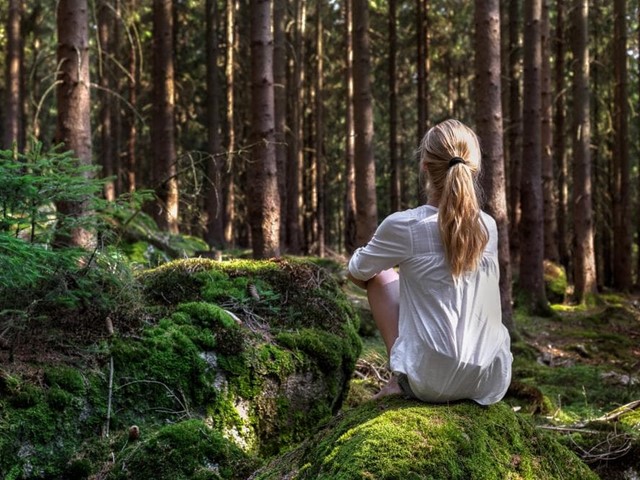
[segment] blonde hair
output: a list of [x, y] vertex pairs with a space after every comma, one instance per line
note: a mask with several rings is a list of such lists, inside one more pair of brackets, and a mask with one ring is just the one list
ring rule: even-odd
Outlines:
[[439, 210], [438, 224], [446, 256], [451, 268], [454, 279], [466, 272], [475, 270], [488, 241], [488, 232], [482, 220], [478, 197], [479, 191], [477, 180], [481, 166], [481, 152], [477, 136], [469, 127], [456, 120], [447, 120], [432, 127], [423, 138], [419, 149], [422, 168], [426, 171], [428, 179], [427, 191], [430, 199], [437, 203]]

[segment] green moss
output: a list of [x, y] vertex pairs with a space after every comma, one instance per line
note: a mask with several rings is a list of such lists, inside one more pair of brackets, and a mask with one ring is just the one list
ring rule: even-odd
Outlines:
[[193, 419], [166, 426], [152, 432], [144, 432], [140, 441], [129, 446], [119, 457], [110, 477], [114, 479], [196, 480], [246, 479], [257, 465], [257, 460], [247, 455], [219, 432], [210, 428], [202, 421]]
[[326, 479], [339, 480], [362, 479], [497, 479], [532, 479], [577, 478], [592, 479], [596, 477], [576, 456], [553, 439], [536, 430], [523, 418], [515, 415], [508, 406], [502, 404], [486, 407], [465, 403], [447, 406], [433, 406], [396, 399], [389, 399], [379, 403], [369, 402], [340, 416], [313, 438], [297, 449], [275, 460], [261, 471], [257, 479], [275, 479], [290, 475], [297, 479]]
[[317, 360], [321, 368], [325, 371], [330, 371], [338, 369], [341, 366], [345, 348], [342, 339], [333, 334], [317, 330], [305, 329], [295, 332], [283, 332], [277, 335], [276, 339], [279, 343], [292, 349], [298, 349], [303, 351]]
[[65, 391], [75, 395], [83, 395], [85, 392], [85, 384], [81, 373], [76, 369], [64, 366], [58, 366], [46, 370], [44, 376], [46, 384], [52, 387], [58, 387]]
[[561, 303], [565, 300], [565, 295], [568, 285], [566, 273], [563, 267], [547, 260], [544, 261], [544, 275], [545, 287], [547, 298], [551, 303]]
[[95, 427], [99, 425], [103, 411], [90, 402], [89, 393], [101, 383], [100, 378], [90, 374], [83, 376], [69, 367], [58, 366], [47, 370], [44, 376], [47, 384], [37, 386], [18, 377], [14, 377], [19, 384], [14, 392], [4, 397], [0, 403], [0, 478], [75, 478], [66, 474], [68, 465], [77, 450], [88, 440], [78, 432], [93, 432]]

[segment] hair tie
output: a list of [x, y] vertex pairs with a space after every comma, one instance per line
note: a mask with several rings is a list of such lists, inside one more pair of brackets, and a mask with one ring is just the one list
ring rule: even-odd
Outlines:
[[449, 168], [450, 168], [459, 163], [466, 164], [465, 160], [463, 158], [456, 156], [457, 157], [453, 157], [449, 160], [448, 167]]

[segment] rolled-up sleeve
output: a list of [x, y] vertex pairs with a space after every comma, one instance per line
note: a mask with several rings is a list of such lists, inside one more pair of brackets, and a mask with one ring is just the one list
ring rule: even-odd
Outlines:
[[367, 281], [382, 271], [396, 266], [410, 255], [412, 250], [411, 239], [411, 234], [409, 226], [409, 218], [402, 212], [398, 212], [389, 216], [380, 224], [369, 243], [355, 251], [349, 262], [349, 271], [353, 277], [359, 280]]

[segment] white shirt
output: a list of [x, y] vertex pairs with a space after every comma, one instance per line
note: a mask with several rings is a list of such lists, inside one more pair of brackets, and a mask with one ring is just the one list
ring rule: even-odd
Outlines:
[[471, 399], [482, 405], [498, 402], [505, 394], [510, 383], [512, 358], [508, 331], [501, 321], [497, 228], [494, 219], [484, 212], [481, 217], [489, 233], [489, 240], [476, 271], [465, 273], [455, 280], [446, 259], [438, 227], [438, 208], [428, 205], [392, 214], [382, 222], [369, 243], [355, 251], [349, 263], [349, 272], [357, 279], [367, 281], [381, 271], [399, 265], [399, 336], [391, 349], [390, 366], [395, 373], [404, 373], [414, 394], [423, 401], [438, 402]]

